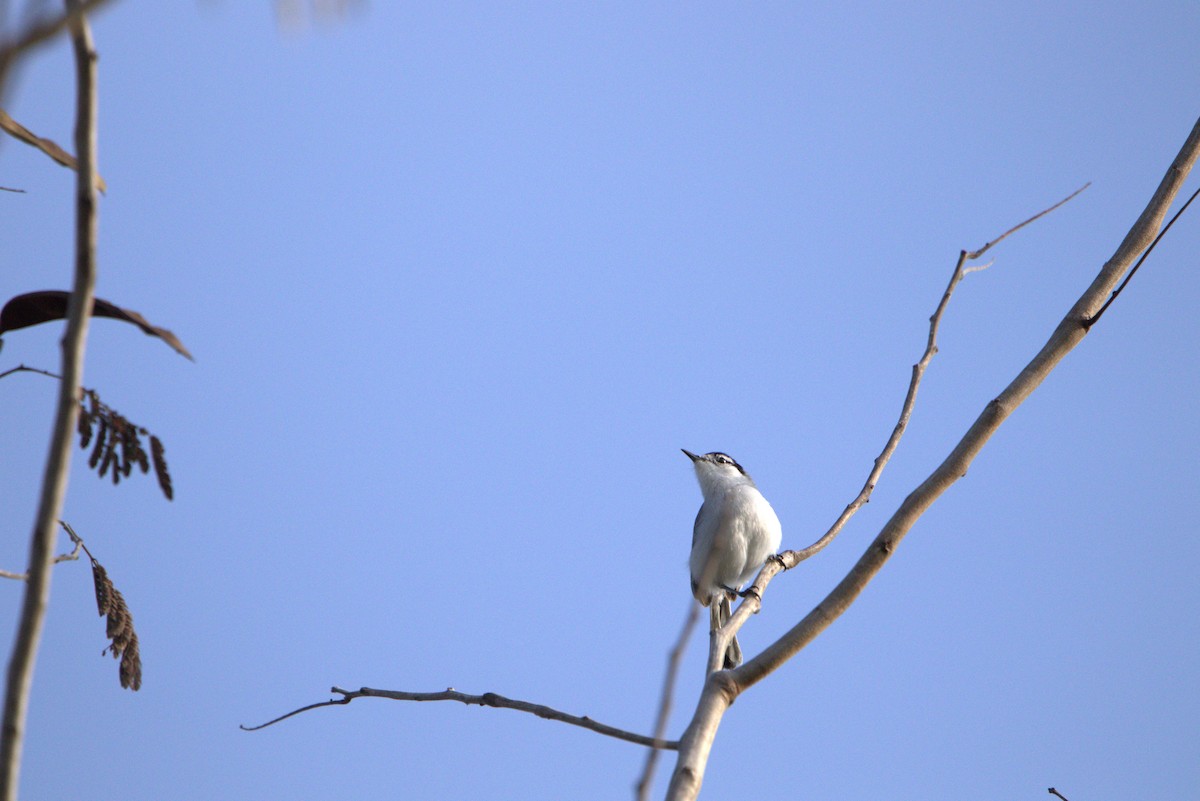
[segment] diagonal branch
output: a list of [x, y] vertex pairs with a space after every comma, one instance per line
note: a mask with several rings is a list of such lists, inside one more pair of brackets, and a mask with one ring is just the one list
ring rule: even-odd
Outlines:
[[967, 262], [979, 259], [993, 247], [1009, 236], [1067, 203], [1090, 186], [1088, 182], [1063, 199], [1014, 226], [975, 251], [961, 251], [948, 284], [930, 320], [926, 348], [917, 363], [913, 365], [910, 381], [898, 420], [858, 494], [845, 508], [829, 529], [817, 541], [803, 549], [786, 551], [768, 562], [748, 591], [747, 598], [711, 643], [708, 673], [720, 667], [720, 655], [750, 616], [760, 609], [763, 590], [778, 572], [792, 568], [824, 549], [842, 530], [853, 515], [868, 502], [884, 469], [892, 457], [910, 421], [919, 387], [928, 366], [938, 351], [937, 341], [941, 320], [955, 290], [966, 274], [984, 269], [989, 265], [967, 267]]
[[[1115, 252], [1052, 333], [1045, 345], [996, 398], [990, 402], [943, 462], [903, 502], [846, 577], [806, 617], [763, 652], [737, 669], [712, 673], [706, 681], [694, 717], [682, 737], [677, 765], [668, 792], [668, 799], [693, 799], [698, 794], [709, 754], [722, 716], [739, 694], [781, 666], [845, 612], [890, 557], [920, 516], [965, 473], [979, 452], [1010, 414], [1040, 385], [1059, 362], [1089, 333], [1088, 322], [1136, 257], [1150, 245], [1176, 195], [1200, 155], [1200, 123], [1199, 119], [1146, 207]], [[764, 569], [757, 582], [776, 574], [782, 565], [772, 560]]]
[[92, 177], [96, 171], [96, 55], [91, 34], [79, 0], [68, 0], [68, 16], [71, 20], [77, 80], [76, 121], [75, 137], [80, 169], [76, 173], [76, 223], [74, 279], [62, 349], [62, 373], [53, 430], [30, 547], [28, 574], [17, 632], [7, 674], [2, 728], [0, 732], [0, 801], [16, 800], [23, 737], [34, 664], [48, 602], [54, 543], [66, 488], [72, 441], [75, 431], [88, 323], [94, 295], [97, 222], [96, 217], [96, 187]]
[[[12, 118], [6, 111], [0, 108], [0, 129], [17, 139], [41, 151], [53, 160], [63, 166], [73, 170], [77, 169], [77, 162], [75, 158], [53, 141], [35, 134]], [[95, 178], [99, 191], [106, 192], [106, 184], [102, 177], [97, 174]]]
[[1120, 284], [1111, 294], [1095, 314], [1085, 320], [1083, 324], [1086, 329], [1090, 329], [1123, 291], [1135, 274], [1157, 245], [1192, 202], [1200, 193], [1198, 188], [1182, 205], [1142, 254]]
[[466, 704], [512, 709], [533, 714], [541, 718], [563, 722], [643, 746], [673, 750], [679, 747], [678, 741], [666, 741], [627, 731], [598, 722], [586, 716], [571, 715], [544, 705], [504, 697], [494, 693], [471, 695], [459, 692], [452, 688], [439, 692], [413, 692], [364, 688], [354, 691], [333, 687], [330, 692], [341, 694], [342, 698], [307, 705], [258, 726], [240, 726], [245, 731], [259, 730], [306, 711], [322, 707], [347, 704], [357, 698], [368, 697], [420, 702], [429, 701], [455, 701]]
[[857, 511], [868, 502], [879, 478], [896, 449], [909, 423], [920, 383], [929, 364], [938, 351], [937, 338], [941, 321], [954, 291], [970, 268], [965, 268], [966, 263], [980, 258], [995, 245], [1010, 235], [1062, 206], [1090, 186], [1090, 181], [1059, 202], [1025, 220], [974, 252], [961, 251], [953, 273], [938, 305], [930, 319], [926, 348], [920, 359], [913, 367], [909, 385], [898, 421], [858, 495], [846, 508], [826, 533], [812, 545], [798, 551], [785, 552], [782, 556], [787, 570], [814, 555], [828, 545]]

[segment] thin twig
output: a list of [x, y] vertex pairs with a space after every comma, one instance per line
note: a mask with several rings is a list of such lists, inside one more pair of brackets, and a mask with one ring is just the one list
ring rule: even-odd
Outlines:
[[990, 249], [1009, 236], [1024, 227], [1047, 215], [1068, 202], [1092, 185], [1090, 181], [1057, 203], [1049, 207], [1011, 228], [995, 239], [987, 243], [980, 249], [967, 254], [967, 259], [973, 261], [979, 258]]
[[[698, 618], [700, 607], [689, 599], [687, 615], [679, 636], [675, 644], [669, 653], [661, 698], [654, 730], [654, 737], [657, 742], [662, 742], [668, 721], [674, 693], [674, 688], [682, 657]], [[641, 776], [635, 787], [635, 798], [641, 801], [648, 799], [659, 752], [658, 747], [648, 751], [646, 762]]]
[[1094, 315], [1083, 321], [1084, 328], [1089, 330], [1121, 293], [1140, 267], [1174, 223], [1183, 213], [1200, 192], [1199, 188], [1188, 199], [1162, 229], [1125, 277], [1121, 283], [1111, 294], [1105, 302]]
[[1068, 801], [1065, 796], [1058, 792], [1055, 788], [1051, 787], [1052, 788], [1048, 788], [1048, 793], [1052, 794], [1058, 797], [1064, 801]]
[[[1197, 121], [1147, 205], [1112, 256], [1060, 322], [1041, 349], [996, 398], [986, 404], [982, 412], [943, 461], [900, 505], [846, 576], [810, 613], [761, 653], [738, 668], [709, 674], [693, 717], [682, 737], [677, 763], [666, 796], [671, 801], [694, 799], [700, 790], [708, 760], [722, 717], [739, 695], [779, 668], [845, 613], [884, 566], [923, 513], [963, 476], [987, 442], [1017, 407], [1030, 396], [1058, 364], [1088, 333], [1081, 323], [1091, 317], [1136, 258], [1152, 242], [1172, 202], [1200, 155], [1200, 120]], [[774, 559], [765, 566], [755, 584], [783, 569]], [[754, 609], [745, 601], [731, 620], [731, 625]]]
[[816, 542], [800, 550], [786, 551], [768, 561], [745, 594], [743, 601], [726, 624], [711, 635], [709, 673], [719, 668], [719, 656], [748, 619], [761, 608], [763, 592], [770, 581], [779, 571], [789, 569], [818, 553], [831, 543], [857, 511], [867, 503], [884, 469], [893, 455], [910, 421], [920, 383], [928, 366], [938, 351], [937, 338], [941, 321], [955, 289], [967, 273], [966, 262], [979, 258], [997, 244], [1015, 232], [1062, 206], [1087, 188], [1090, 183], [1081, 187], [1060, 201], [1017, 224], [975, 251], [961, 250], [947, 286], [930, 320], [926, 347], [919, 361], [913, 366], [910, 381], [898, 420], [882, 451], [876, 459], [858, 495], [848, 504], [834, 523]]
[[0, 186], [0, 191], [4, 191], [12, 193], [27, 193], [27, 190], [16, 188]]
[[542, 718], [571, 724], [619, 739], [653, 748], [676, 750], [679, 745], [678, 741], [664, 741], [600, 723], [588, 717], [568, 714], [544, 705], [507, 698], [494, 693], [485, 693], [481, 695], [469, 695], [450, 688], [444, 691], [427, 693], [372, 689], [364, 687], [354, 691], [345, 690], [334, 686], [331, 691], [344, 697], [307, 705], [265, 723], [255, 726], [239, 726], [246, 731], [255, 731], [269, 726], [303, 712], [322, 707], [347, 704], [356, 698], [369, 697], [421, 702], [428, 701], [455, 701], [469, 705], [476, 705], [510, 709], [530, 713]]
[[0, 379], [4, 378], [12, 374], [19, 372], [30, 372], [61, 380], [61, 376], [52, 372], [39, 368], [31, 367], [21, 364], [17, 366], [4, 371], [0, 373]]
[[1065, 204], [1090, 186], [1089, 182], [1058, 202], [1014, 226], [975, 251], [961, 251], [948, 285], [930, 320], [926, 348], [920, 359], [913, 367], [909, 385], [898, 421], [858, 495], [846, 508], [826, 533], [814, 543], [806, 548], [781, 554], [787, 569], [816, 554], [831, 542], [855, 513], [868, 502], [879, 478], [896, 449], [909, 423], [919, 386], [927, 367], [937, 352], [937, 336], [941, 321], [955, 288], [966, 274], [984, 267], [966, 268], [967, 261], [976, 260], [997, 244], [1012, 234]]
[[[77, 152], [75, 250], [74, 276], [62, 346], [62, 373], [53, 428], [30, 545], [29, 568], [17, 631], [6, 680], [3, 722], [0, 731], [0, 801], [16, 801], [25, 723], [34, 666], [49, 597], [53, 550], [65, 493], [73, 438], [76, 427], [87, 330], [93, 303], [96, 267], [96, 146], [96, 55], [88, 22], [81, 12], [89, 5], [79, 0], [68, 0], [66, 17], [70, 23], [76, 68], [76, 110], [75, 147]], [[6, 64], [0, 63], [0, 74]]]
[[[56, 565], [68, 561], [78, 561], [81, 549], [86, 550], [81, 539], [79, 539], [65, 522], [60, 520], [60, 523], [67, 531], [74, 543], [73, 550], [67, 553], [60, 554], [54, 558], [52, 564]], [[0, 570], [0, 578], [4, 578], [18, 580], [27, 580], [29, 573], [16, 573], [4, 570]]]
[[83, 2], [72, 2], [63, 14], [33, 23], [21, 34], [10, 41], [0, 43], [0, 100], [3, 99], [8, 69], [28, 51], [56, 36], [86, 14], [96, 9], [109, 0], [83, 0]]

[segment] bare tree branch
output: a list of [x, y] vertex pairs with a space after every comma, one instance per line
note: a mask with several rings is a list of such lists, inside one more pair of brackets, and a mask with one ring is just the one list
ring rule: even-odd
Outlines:
[[1064, 801], [1068, 801], [1068, 799], [1056, 790], [1056, 789], [1052, 787], [1048, 789], [1048, 793], [1056, 796]]
[[1127, 274], [1121, 284], [1117, 287], [1094, 315], [1083, 322], [1085, 329], [1090, 329], [1123, 291], [1137, 271], [1157, 245], [1177, 220], [1200, 193], [1200, 189], [1197, 189], [1180, 208], [1167, 224], [1163, 228]]
[[510, 709], [530, 713], [545, 719], [554, 720], [585, 728], [595, 732], [644, 746], [671, 750], [679, 748], [679, 741], [666, 741], [627, 731], [598, 722], [586, 716], [576, 716], [539, 704], [507, 698], [494, 693], [471, 695], [459, 692], [451, 688], [441, 692], [412, 692], [374, 689], [364, 687], [352, 692], [336, 687], [331, 687], [331, 692], [342, 695], [342, 699], [333, 699], [308, 705], [256, 726], [239, 726], [246, 731], [255, 731], [267, 727], [303, 712], [322, 707], [347, 704], [357, 698], [368, 697], [420, 702], [429, 701], [455, 701], [469, 705], [476, 705]]
[[[678, 639], [669, 653], [666, 672], [654, 732], [654, 739], [661, 743], [666, 729], [674, 695], [674, 687], [682, 657], [698, 618], [700, 606], [689, 599], [688, 613]], [[635, 786], [635, 798], [641, 801], [648, 799], [659, 752], [659, 748], [649, 750], [641, 777]]]
[[[882, 567], [917, 520], [952, 484], [965, 475], [972, 461], [1007, 417], [1036, 389], [1060, 361], [1085, 337], [1089, 330], [1086, 324], [1137, 256], [1151, 244], [1169, 208], [1200, 153], [1200, 124], [1198, 120], [1147, 206], [1110, 259], [1052, 333], [1048, 341], [1000, 395], [986, 405], [981, 414], [944, 461], [900, 506], [847, 576], [805, 618], [763, 652], [735, 670], [713, 672], [706, 681], [694, 717], [682, 737], [677, 764], [668, 792], [668, 799], [693, 799], [698, 794], [709, 754], [723, 714], [737, 696], [783, 664], [844, 613]], [[768, 562], [754, 585], [761, 591], [760, 582], [782, 569], [782, 560]], [[749, 607], [756, 607], [753, 596], [741, 605], [731, 624]]]
[[937, 338], [941, 320], [955, 289], [966, 273], [976, 271], [965, 267], [966, 262], [977, 260], [994, 246], [1015, 232], [1062, 206], [1090, 186], [1089, 182], [1058, 202], [1011, 228], [976, 251], [961, 251], [948, 285], [931, 319], [925, 352], [913, 367], [910, 382], [898, 421], [858, 495], [846, 508], [826, 533], [813, 544], [803, 549], [782, 554], [785, 569], [790, 568], [819, 552], [831, 542], [855, 513], [868, 502], [881, 474], [894, 453], [909, 423], [920, 383], [929, 364], [938, 351]]
[[76, 247], [73, 288], [63, 342], [62, 371], [55, 420], [31, 542], [27, 580], [17, 634], [8, 669], [3, 722], [0, 732], [0, 800], [16, 801], [25, 721], [34, 664], [49, 596], [53, 548], [65, 492], [77, 414], [88, 323], [94, 295], [96, 234], [96, 187], [92, 177], [96, 171], [96, 55], [89, 26], [82, 12], [87, 3], [68, 0], [68, 13], [75, 55], [77, 82], [75, 148], [78, 155], [76, 219]]
[[744, 596], [746, 599], [722, 629], [711, 637], [707, 673], [720, 669], [725, 648], [751, 615], [759, 611], [763, 592], [770, 581], [779, 571], [790, 569], [819, 552], [832, 542], [853, 515], [867, 503], [884, 469], [894, 454], [911, 418], [920, 384], [928, 366], [938, 351], [937, 340], [940, 324], [954, 291], [965, 275], [985, 268], [991, 264], [967, 268], [967, 262], [977, 260], [1005, 238], [1064, 205], [1090, 186], [1088, 182], [1060, 201], [1019, 223], [975, 251], [961, 251], [948, 284], [939, 303], [931, 317], [925, 350], [917, 363], [913, 365], [910, 381], [898, 420], [882, 451], [876, 459], [860, 492], [846, 507], [827, 532], [812, 544], [800, 550], [786, 551], [769, 561]]

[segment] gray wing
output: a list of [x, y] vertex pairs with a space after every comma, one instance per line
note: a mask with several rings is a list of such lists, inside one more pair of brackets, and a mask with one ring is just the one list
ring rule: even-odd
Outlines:
[[694, 522], [692, 543], [691, 544], [694, 550], [702, 527], [707, 521], [709, 516], [707, 511], [708, 507], [708, 503], [702, 503]]
[[[711, 509], [707, 503], [702, 503], [694, 522], [692, 544], [692, 555], [694, 553], [702, 531], [709, 532], [713, 523]], [[708, 605], [706, 599], [699, 598], [698, 591], [698, 584], [695, 575], [692, 575], [690, 583], [693, 595], [704, 605]], [[691, 561], [691, 557], [689, 557], [689, 565]], [[709, 546], [711, 549], [711, 541]]]

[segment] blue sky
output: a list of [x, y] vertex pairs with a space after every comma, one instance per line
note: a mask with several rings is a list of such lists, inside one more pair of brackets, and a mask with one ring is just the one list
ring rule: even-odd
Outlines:
[[[1200, 112], [1200, 21], [1191, 3], [817, 4], [369, 4], [343, 19], [288, 32], [265, 3], [121, 4], [94, 20], [100, 59], [100, 165], [110, 189], [101, 206], [98, 294], [175, 331], [197, 357], [193, 364], [120, 322], [94, 322], [84, 384], [165, 442], [177, 496], [168, 504], [149, 479], [109, 486], [76, 457], [65, 513], [126, 596], [140, 636], [146, 679], [137, 695], [119, 689], [85, 565], [59, 565], [34, 687], [23, 776], [25, 798], [628, 798], [644, 757], [642, 749], [512, 711], [361, 700], [248, 735], [237, 728], [326, 697], [330, 686], [503, 693], [644, 732], [652, 725], [665, 657], [690, 602], [685, 565], [699, 492], [681, 448], [731, 452], [755, 477], [783, 520], [785, 548], [808, 545], [856, 493], [891, 428], [954, 258], [1092, 180], [1080, 198], [996, 248], [990, 269], [968, 276], [953, 300], [908, 433], [870, 503], [827, 551], [777, 580], [741, 640], [753, 654], [804, 616], [847, 571], [890, 514], [1040, 346], [1142, 210]], [[703, 795], [861, 799], [1038, 799], [1053, 785], [1073, 801], [1188, 796], [1200, 780], [1195, 519], [1200, 221], [1186, 215], [1098, 326], [989, 443], [968, 474], [925, 515], [853, 608], [783, 669], [737, 701], [718, 734]], [[0, 195], [1, 296], [68, 284], [72, 174], [10, 140], [0, 146]], [[50, 379], [24, 374], [3, 380], [0, 567], [18, 570], [25, 558], [55, 389]], [[59, 44], [28, 62], [6, 102], [14, 117], [41, 135], [69, 143], [73, 90], [69, 48]], [[57, 325], [7, 334], [0, 365], [56, 366]], [[703, 674], [702, 642], [694, 640], [684, 664], [670, 733], [685, 726]], [[21, 588], [0, 583], [0, 621], [14, 620]]]

